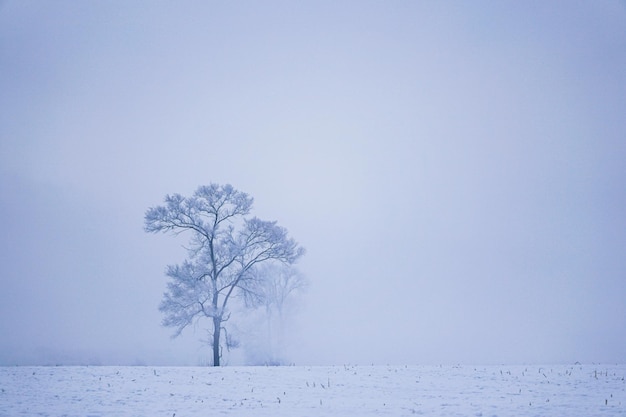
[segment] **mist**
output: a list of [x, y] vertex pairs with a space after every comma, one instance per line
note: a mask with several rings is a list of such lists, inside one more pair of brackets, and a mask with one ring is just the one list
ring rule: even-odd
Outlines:
[[[252, 214], [283, 225], [308, 252], [296, 266], [310, 282], [286, 324], [282, 352], [288, 364], [377, 364], [621, 362], [626, 355], [626, 163], [626, 7], [619, 1], [526, 3], [351, 2], [89, 2], [0, 2], [0, 305], [0, 364], [205, 364], [211, 354], [203, 325], [192, 326], [174, 340], [157, 309], [167, 282], [165, 266], [183, 261], [185, 240], [143, 232], [143, 214], [173, 192], [189, 196], [199, 185], [228, 183], [255, 198]], [[254, 347], [233, 354], [230, 364], [247, 363]]]

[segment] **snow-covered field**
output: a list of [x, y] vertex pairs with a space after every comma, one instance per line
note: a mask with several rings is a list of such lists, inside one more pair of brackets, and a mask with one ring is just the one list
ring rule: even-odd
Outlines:
[[250, 367], [0, 367], [0, 416], [162, 416], [171, 417], [229, 415], [244, 416], [401, 416], [405, 415], [454, 416], [607, 416], [626, 415], [626, 365], [576, 365], [519, 366], [412, 366]]

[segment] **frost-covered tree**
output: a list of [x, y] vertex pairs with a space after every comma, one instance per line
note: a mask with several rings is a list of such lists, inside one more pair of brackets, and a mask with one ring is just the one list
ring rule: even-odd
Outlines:
[[254, 200], [245, 193], [236, 190], [230, 185], [212, 185], [199, 187], [190, 198], [177, 194], [165, 196], [165, 205], [149, 208], [145, 215], [145, 231], [150, 233], [167, 232], [177, 235], [186, 232], [190, 234], [188, 257], [181, 265], [168, 265], [166, 273], [170, 280], [159, 308], [164, 315], [163, 325], [175, 328], [174, 338], [190, 324], [202, 318], [208, 318], [212, 323], [212, 334], [213, 366], [220, 366], [220, 338], [224, 323], [229, 319], [228, 302], [238, 294], [249, 296], [250, 291], [257, 288], [259, 275], [249, 273], [262, 264], [274, 263], [291, 265], [304, 254], [304, 249], [289, 236], [286, 229], [277, 225], [276, 221], [264, 221], [254, 217], [248, 217]]

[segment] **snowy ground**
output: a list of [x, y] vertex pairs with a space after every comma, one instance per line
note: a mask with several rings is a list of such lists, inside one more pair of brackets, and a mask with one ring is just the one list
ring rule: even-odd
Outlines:
[[225, 415], [244, 416], [390, 416], [416, 415], [443, 416], [626, 416], [626, 365], [587, 365], [503, 366], [348, 366], [326, 367], [231, 367], [217, 368], [195, 367], [0, 367], [0, 416], [161, 416], [172, 417]]

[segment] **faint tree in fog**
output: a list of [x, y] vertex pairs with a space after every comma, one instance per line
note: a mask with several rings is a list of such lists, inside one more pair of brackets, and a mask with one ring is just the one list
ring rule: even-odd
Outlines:
[[229, 300], [238, 294], [245, 295], [246, 299], [251, 299], [251, 291], [258, 291], [260, 275], [251, 273], [260, 265], [274, 263], [290, 265], [304, 254], [304, 249], [288, 236], [288, 231], [273, 221], [264, 221], [254, 217], [248, 217], [254, 200], [245, 193], [237, 191], [231, 185], [212, 185], [199, 187], [190, 198], [177, 194], [165, 196], [165, 205], [149, 208], [145, 215], [145, 232], [169, 232], [176, 235], [186, 232], [190, 234], [188, 257], [181, 265], [168, 265], [166, 274], [170, 279], [160, 307], [165, 316], [162, 324], [175, 328], [174, 337], [178, 336], [189, 324], [201, 318], [209, 318], [212, 322], [212, 336], [213, 366], [220, 366], [220, 338], [224, 323], [231, 317], [227, 308]]
[[283, 342], [283, 328], [285, 324], [284, 311], [287, 301], [296, 293], [304, 291], [308, 285], [306, 278], [293, 265], [283, 264], [263, 264], [250, 269], [248, 290], [244, 293], [246, 306], [263, 310], [263, 320], [266, 325], [266, 340], [264, 344], [266, 349], [262, 355], [255, 358], [261, 364], [280, 364], [282, 360], [278, 352]]

